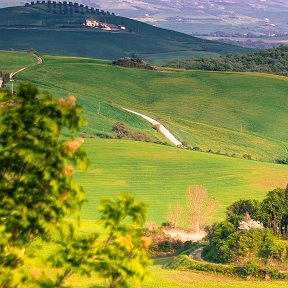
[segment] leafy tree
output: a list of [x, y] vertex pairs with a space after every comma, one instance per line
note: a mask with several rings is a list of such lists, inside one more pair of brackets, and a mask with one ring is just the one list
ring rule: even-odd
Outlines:
[[146, 273], [144, 268], [150, 263], [148, 259], [146, 250], [148, 247], [149, 241], [143, 236], [143, 226], [145, 222], [146, 206], [142, 203], [136, 202], [132, 197], [127, 194], [124, 194], [119, 196], [116, 201], [106, 200], [102, 200], [99, 209], [102, 214], [101, 219], [108, 234], [108, 236], [99, 250], [97, 254], [99, 259], [95, 264], [96, 271], [97, 271], [105, 278], [109, 279], [109, 288], [120, 287], [128, 287], [129, 280], [134, 280], [136, 283], [143, 280]]
[[107, 199], [102, 200], [99, 209], [101, 216], [101, 221], [106, 231], [105, 235], [86, 235], [75, 238], [66, 246], [62, 245], [62, 252], [54, 256], [55, 264], [66, 268], [64, 274], [58, 279], [63, 279], [75, 271], [79, 272], [90, 276], [93, 271], [100, 274], [101, 277], [108, 280], [109, 284], [109, 288], [122, 287], [134, 287], [142, 282], [146, 274], [145, 268], [150, 262], [147, 256], [147, 250], [150, 243], [143, 235], [143, 225], [145, 221], [146, 208], [144, 204], [136, 201], [129, 194], [122, 194], [114, 201]]
[[272, 191], [268, 192], [267, 196], [263, 201], [261, 205], [262, 215], [262, 221], [265, 226], [272, 229], [275, 235], [279, 235], [283, 234], [287, 235], [288, 227], [288, 186], [284, 189], [278, 188]]
[[207, 189], [204, 187], [195, 185], [197, 186], [189, 186], [187, 193], [187, 212], [186, 221], [189, 226], [194, 232], [199, 233], [205, 226], [213, 214], [214, 214], [218, 204], [215, 200], [209, 197]]
[[225, 263], [236, 262], [245, 259], [249, 260], [249, 257], [257, 256], [260, 254], [265, 255], [269, 254], [269, 247], [272, 247], [274, 242], [274, 237], [269, 229], [256, 229], [242, 230], [236, 229], [236, 227], [229, 222], [225, 221], [218, 224], [215, 224], [207, 229], [207, 239], [209, 243], [204, 252], [204, 256], [208, 259], [216, 262]]
[[27, 83], [20, 85], [16, 95], [7, 95], [1, 99], [0, 120], [0, 220], [0, 283], [5, 283], [4, 287], [28, 287], [29, 281], [33, 281], [33, 275], [27, 270], [21, 269], [25, 259], [25, 249], [36, 237], [49, 241], [59, 233], [66, 234], [74, 228], [64, 220], [65, 216], [79, 210], [85, 199], [82, 188], [73, 181], [73, 170], [72, 165], [85, 166], [87, 162], [85, 153], [80, 148], [83, 140], [79, 139], [66, 140], [61, 137], [61, 132], [67, 128], [72, 132], [76, 132], [84, 122], [81, 116], [81, 108], [75, 104], [75, 98], [71, 96], [65, 99], [55, 100], [48, 93], [41, 95], [36, 87]]
[[239, 222], [243, 219], [247, 212], [250, 215], [253, 220], [261, 220], [261, 205], [260, 201], [253, 199], [248, 199], [244, 200], [242, 199], [236, 202], [235, 202], [229, 206], [226, 210], [226, 216], [228, 221], [237, 226]]

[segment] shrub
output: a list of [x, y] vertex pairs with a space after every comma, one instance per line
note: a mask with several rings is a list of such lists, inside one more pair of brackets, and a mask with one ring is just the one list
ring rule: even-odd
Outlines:
[[143, 60], [137, 57], [133, 56], [134, 57], [128, 57], [122, 58], [118, 60], [113, 61], [112, 64], [113, 65], [125, 67], [134, 68], [151, 70], [155, 70], [155, 68], [151, 65], [147, 63]]
[[248, 261], [250, 262], [247, 262], [243, 267], [243, 271], [248, 275], [246, 276], [250, 276], [257, 277], [259, 274], [259, 268], [255, 263]]
[[280, 261], [284, 261], [287, 255], [287, 248], [285, 243], [278, 241], [274, 241], [274, 242], [270, 244], [267, 248], [267, 252], [268, 256], [270, 256], [274, 259]]
[[160, 251], [165, 252], [170, 252], [172, 249], [170, 242], [167, 240], [164, 241], [159, 243], [158, 242], [158, 247]]
[[141, 132], [131, 130], [127, 125], [121, 122], [116, 122], [112, 127], [112, 131], [118, 139], [129, 139], [138, 141], [151, 142], [152, 142], [152, 140], [150, 136], [147, 133], [143, 132], [139, 131]]

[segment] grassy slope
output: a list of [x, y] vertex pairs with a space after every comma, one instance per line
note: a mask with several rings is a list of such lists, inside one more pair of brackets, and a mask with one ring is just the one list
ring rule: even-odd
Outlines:
[[[41, 87], [52, 91], [55, 95], [64, 96], [71, 93], [78, 97], [80, 102], [85, 108], [90, 125], [86, 129], [89, 133], [95, 131], [111, 131], [109, 120], [110, 114], [103, 111], [100, 118], [96, 113], [98, 102], [102, 101], [104, 107], [111, 111], [112, 107], [104, 104], [110, 99], [115, 103], [138, 111], [157, 118], [165, 124], [182, 140], [192, 146], [198, 146], [205, 150], [221, 151], [223, 153], [236, 154], [239, 158], [244, 154], [249, 154], [255, 159], [270, 160], [285, 156], [285, 146], [288, 142], [286, 130], [288, 118], [286, 108], [288, 104], [287, 92], [288, 84], [288, 78], [257, 74], [184, 71], [172, 71], [164, 73], [158, 72], [116, 67], [110, 65], [106, 62], [86, 59], [53, 57], [45, 57], [44, 64], [34, 67], [20, 74], [20, 79], [32, 81]], [[85, 82], [81, 81], [84, 75]]]
[[28, 52], [24, 52], [4, 51], [0, 51], [0, 71], [11, 72], [13, 72], [24, 67], [30, 66], [34, 64], [37, 64], [37, 60], [35, 56], [32, 54]]
[[[124, 23], [128, 30], [131, 29], [133, 33], [112, 33], [98, 32], [93, 29], [78, 31], [64, 31], [60, 26], [73, 24], [80, 25], [90, 14], [82, 15], [56, 15], [41, 9], [37, 9], [29, 7], [13, 7], [11, 8], [0, 9], [0, 37], [6, 40], [0, 43], [0, 49], [6, 49], [13, 48], [18, 50], [34, 48], [43, 53], [89, 57], [104, 59], [114, 59], [134, 53], [154, 63], [160, 63], [167, 62], [176, 58], [184, 59], [191, 58], [198, 58], [206, 54], [210, 56], [235, 52], [243, 52], [248, 50], [239, 47], [217, 43], [197, 38], [184, 34], [155, 27], [146, 24], [122, 17], [105, 15], [95, 17], [110, 23], [119, 24]], [[18, 25], [32, 26], [27, 29], [7, 29]], [[39, 27], [37, 28], [31, 29], [33, 25]], [[48, 31], [44, 26], [51, 27]]]
[[129, 192], [149, 205], [149, 219], [160, 223], [164, 222], [167, 208], [171, 204], [176, 202], [185, 203], [186, 188], [190, 185], [203, 185], [208, 188], [210, 195], [216, 198], [219, 203], [216, 218], [219, 219], [223, 217], [223, 212], [226, 206], [241, 198], [262, 198], [269, 189], [273, 189], [278, 186], [284, 186], [288, 180], [288, 166], [278, 165], [238, 159], [204, 153], [196, 152], [148, 143], [127, 141], [86, 139], [85, 145], [91, 164], [88, 172], [77, 172], [76, 178], [83, 186], [87, 194], [88, 202], [84, 207], [82, 215], [84, 219], [95, 219], [95, 208], [100, 198], [107, 197], [114, 197], [121, 192]]

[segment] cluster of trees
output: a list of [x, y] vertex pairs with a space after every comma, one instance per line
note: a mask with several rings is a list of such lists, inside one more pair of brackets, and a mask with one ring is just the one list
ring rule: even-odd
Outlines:
[[227, 263], [252, 260], [258, 257], [264, 259], [267, 265], [269, 260], [284, 261], [287, 256], [287, 242], [278, 240], [288, 238], [288, 187], [285, 189], [278, 188], [269, 192], [263, 201], [253, 200], [239, 200], [228, 207], [226, 211], [226, 221], [212, 225], [207, 228], [207, 239], [209, 243], [204, 252], [206, 258], [216, 262]]
[[155, 67], [154, 67], [148, 63], [141, 59], [135, 56], [131, 56], [133, 57], [127, 57], [116, 60], [112, 62], [112, 65], [115, 65], [125, 67], [134, 68], [151, 70], [155, 70]]
[[[76, 138], [68, 139], [62, 136], [63, 129], [71, 131], [70, 135], [78, 131], [84, 121], [81, 115], [81, 108], [75, 103], [76, 99], [72, 96], [57, 100], [47, 93], [41, 95], [36, 87], [27, 83], [23, 83], [14, 96], [8, 93], [0, 99], [0, 235], [0, 287], [18, 288], [31, 287], [63, 287], [65, 281], [74, 273], [80, 273], [90, 276], [92, 272], [98, 273], [100, 277], [107, 279], [110, 288], [119, 287], [129, 287], [128, 283], [137, 283], [142, 281], [146, 274], [145, 267], [150, 263], [146, 253], [149, 242], [143, 235], [143, 228], [147, 207], [127, 194], [120, 195], [115, 201], [108, 199], [102, 200], [98, 210], [105, 234], [100, 236], [96, 233], [83, 235], [75, 229], [75, 221], [71, 221], [71, 217], [79, 218], [80, 209], [85, 199], [84, 190], [73, 180], [73, 167], [85, 169], [88, 163], [85, 151], [80, 147], [84, 140]], [[57, 276], [47, 275], [37, 267], [33, 267], [33, 260], [30, 259], [29, 265], [24, 265], [31, 256], [28, 248], [37, 240], [41, 240], [44, 245], [51, 243], [55, 248], [54, 253], [47, 258], [43, 259], [48, 267], [59, 268]]]
[[41, 4], [45, 4], [47, 7], [49, 12], [57, 14], [82, 14], [82, 15], [86, 14], [107, 15], [115, 15], [114, 13], [110, 13], [109, 11], [105, 12], [104, 10], [95, 9], [92, 7], [91, 9], [89, 6], [81, 4], [65, 1], [61, 2], [55, 1], [33, 1], [30, 3], [26, 3], [25, 6], [27, 7]]
[[187, 69], [199, 70], [216, 71], [224, 71], [247, 72], [259, 72], [272, 73], [282, 75], [288, 75], [288, 46], [281, 46], [279, 47], [266, 50], [261, 50], [253, 52], [243, 55], [239, 54], [235, 54], [224, 56], [217, 58], [204, 58], [197, 60], [174, 61], [168, 64], [168, 66], [176, 68]]
[[152, 140], [150, 136], [146, 133], [141, 131], [135, 131], [131, 129], [125, 124], [121, 122], [116, 122], [112, 127], [112, 131], [114, 135], [114, 138], [121, 139], [128, 139], [132, 140], [148, 142], [152, 142]]

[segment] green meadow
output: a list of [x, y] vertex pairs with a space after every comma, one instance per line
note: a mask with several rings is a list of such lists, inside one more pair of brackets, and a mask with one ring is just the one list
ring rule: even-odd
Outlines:
[[[215, 274], [200, 272], [202, 273], [189, 272], [183, 271], [167, 270], [163, 269], [159, 266], [152, 266], [150, 269], [150, 280], [148, 280], [141, 286], [144, 288], [204, 288], [272, 288], [281, 288], [287, 287], [288, 283], [283, 281], [271, 281], [267, 282], [261, 281], [248, 281], [241, 279], [233, 278]], [[95, 277], [90, 278], [80, 277], [75, 275], [70, 278], [67, 282], [75, 288], [102, 288], [106, 287], [103, 282]]]
[[76, 171], [76, 180], [84, 187], [88, 202], [83, 206], [82, 219], [93, 220], [96, 216], [96, 208], [100, 198], [113, 197], [122, 192], [129, 192], [139, 200], [148, 204], [148, 219], [153, 220], [160, 224], [165, 221], [168, 205], [175, 203], [185, 204], [186, 191], [189, 185], [202, 185], [207, 187], [210, 196], [216, 199], [219, 203], [217, 212], [213, 220], [223, 219], [225, 207], [242, 198], [263, 198], [268, 191], [278, 186], [284, 186], [288, 179], [288, 167], [284, 165], [279, 165], [239, 159], [205, 153], [190, 151], [172, 147], [147, 143], [124, 140], [85, 139], [85, 147], [90, 161], [89, 171]]
[[[199, 147], [205, 151], [211, 150], [218, 153], [231, 155], [242, 158], [244, 154], [249, 154], [254, 160], [272, 161], [278, 158], [285, 157], [288, 140], [286, 130], [288, 97], [287, 99], [288, 78], [256, 73], [230, 73], [174, 70], [152, 71], [115, 67], [108, 62], [89, 59], [45, 56], [43, 65], [34, 66], [19, 75], [18, 80], [31, 81], [43, 89], [50, 90], [56, 97], [61, 97], [71, 94], [75, 95], [80, 103], [84, 108], [86, 117], [89, 123], [84, 131], [88, 134], [102, 133], [107, 134], [111, 132], [111, 122], [116, 120], [114, 114], [122, 114], [118, 119], [126, 123], [124, 115], [119, 106], [123, 106], [138, 111], [155, 118], [165, 125], [180, 139], [192, 147]], [[98, 114], [99, 104], [102, 110]]]
[[24, 52], [6, 51], [0, 51], [0, 71], [9, 72], [14, 72], [24, 67], [27, 67], [37, 63], [37, 59], [32, 53], [28, 52]]

